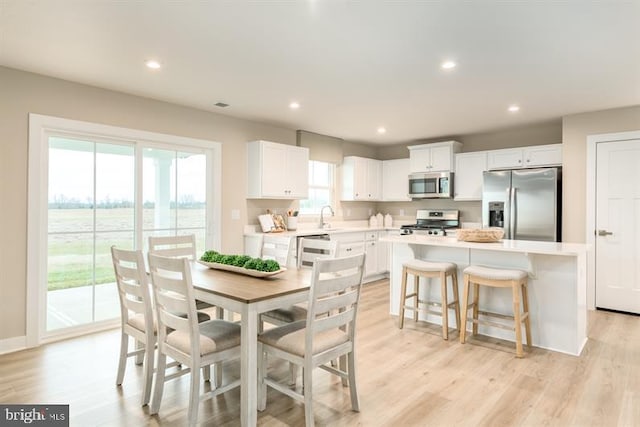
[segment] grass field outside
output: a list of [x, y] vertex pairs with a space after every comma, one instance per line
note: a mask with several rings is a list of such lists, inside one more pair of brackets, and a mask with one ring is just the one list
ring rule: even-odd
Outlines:
[[[134, 230], [134, 209], [95, 209], [95, 240], [93, 231], [94, 217], [94, 209], [49, 209], [48, 218], [49, 222], [48, 253], [48, 291], [115, 282], [110, 251], [112, 245], [126, 249], [133, 249], [135, 237]], [[171, 224], [175, 224], [176, 214], [178, 218], [178, 228], [201, 228], [197, 230], [179, 231], [179, 234], [196, 234], [198, 253], [204, 251], [205, 225], [205, 209], [170, 209]], [[144, 230], [152, 230], [154, 225], [154, 209], [145, 209], [143, 213]], [[147, 240], [149, 235], [166, 235], [166, 232], [144, 231], [143, 242]]]

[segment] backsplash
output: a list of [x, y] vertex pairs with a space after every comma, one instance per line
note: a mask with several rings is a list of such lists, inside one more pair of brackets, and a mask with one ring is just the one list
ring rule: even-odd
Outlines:
[[[379, 212], [384, 215], [388, 213], [392, 216], [394, 220], [412, 222], [415, 218], [417, 209], [459, 209], [461, 222], [473, 222], [482, 223], [481, 201], [458, 202], [451, 200], [428, 199], [419, 201], [403, 202], [338, 202], [336, 206], [332, 206], [336, 215], [327, 220], [337, 222], [359, 220], [365, 220]], [[285, 216], [288, 209], [297, 210], [299, 205], [298, 201], [286, 200], [271, 200], [247, 199], [247, 217], [249, 225], [258, 225], [258, 215], [264, 214], [267, 210]], [[301, 223], [318, 221], [318, 216], [301, 216], [298, 221]]]

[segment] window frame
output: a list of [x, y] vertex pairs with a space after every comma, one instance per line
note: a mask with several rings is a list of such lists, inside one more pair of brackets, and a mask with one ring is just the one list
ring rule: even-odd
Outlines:
[[[313, 160], [309, 160], [309, 181], [308, 183], [309, 195], [312, 189], [329, 189], [329, 198], [328, 205], [335, 205], [336, 191], [336, 170], [337, 168], [335, 164], [330, 162], [325, 162]], [[328, 186], [315, 185], [312, 181], [313, 173], [313, 162], [326, 164], [329, 168]], [[299, 215], [306, 217], [315, 217], [320, 215], [321, 207], [312, 211], [303, 211], [301, 207], [299, 209]], [[305, 199], [300, 201], [300, 206], [304, 200], [313, 200], [311, 199]]]
[[43, 343], [113, 327], [114, 321], [107, 321], [85, 327], [81, 326], [68, 332], [50, 337], [46, 336], [46, 308], [47, 254], [48, 170], [48, 146], [49, 136], [63, 134], [100, 139], [118, 140], [125, 144], [132, 143], [141, 151], [143, 146], [169, 147], [176, 150], [183, 148], [210, 151], [211, 167], [207, 168], [207, 178], [208, 185], [206, 209], [212, 215], [207, 219], [205, 240], [207, 247], [220, 250], [221, 245], [221, 232], [222, 144], [218, 142], [113, 126], [30, 113], [29, 119], [28, 176], [27, 247], [26, 332], [25, 343], [27, 348], [35, 347]]

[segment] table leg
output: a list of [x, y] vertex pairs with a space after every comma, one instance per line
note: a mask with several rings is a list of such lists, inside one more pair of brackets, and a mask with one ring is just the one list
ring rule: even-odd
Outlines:
[[241, 324], [241, 420], [242, 427], [256, 426], [257, 422], [257, 338], [258, 316], [255, 308], [248, 305], [243, 308]]

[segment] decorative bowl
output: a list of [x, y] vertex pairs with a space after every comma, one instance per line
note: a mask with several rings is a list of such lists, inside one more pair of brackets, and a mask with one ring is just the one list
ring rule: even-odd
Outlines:
[[457, 239], [461, 241], [487, 243], [500, 241], [504, 235], [504, 230], [500, 228], [488, 228], [486, 229], [459, 229], [457, 232]]
[[261, 278], [271, 277], [279, 274], [287, 270], [285, 268], [281, 268], [278, 270], [270, 272], [259, 271], [225, 264], [208, 262], [199, 260], [197, 262], [210, 268], [215, 269], [223, 270], [245, 275], [250, 276]]

